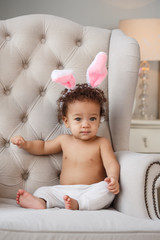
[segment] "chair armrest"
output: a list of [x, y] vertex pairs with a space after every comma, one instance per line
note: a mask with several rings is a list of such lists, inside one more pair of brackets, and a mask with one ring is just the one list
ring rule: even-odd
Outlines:
[[115, 208], [119, 211], [132, 216], [139, 217], [155, 219], [160, 219], [160, 154], [146, 154], [136, 153], [124, 151], [120, 151], [115, 153], [118, 160], [120, 164], [120, 182], [121, 190], [119, 194], [117, 195], [113, 204]]

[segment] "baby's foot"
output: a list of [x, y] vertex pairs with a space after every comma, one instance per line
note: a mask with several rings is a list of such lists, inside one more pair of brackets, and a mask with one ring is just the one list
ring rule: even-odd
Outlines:
[[39, 209], [45, 209], [46, 207], [46, 202], [42, 199], [36, 197], [22, 189], [19, 189], [17, 193], [16, 201], [20, 206], [24, 208]]
[[65, 208], [67, 209], [74, 210], [78, 210], [79, 208], [78, 201], [74, 199], [69, 197], [68, 195], [64, 195], [63, 199], [64, 199], [65, 204]]

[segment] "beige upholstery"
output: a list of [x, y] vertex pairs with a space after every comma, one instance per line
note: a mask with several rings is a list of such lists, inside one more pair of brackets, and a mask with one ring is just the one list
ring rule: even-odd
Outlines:
[[[157, 219], [160, 217], [158, 203], [157, 190], [160, 186], [160, 155], [142, 155], [128, 152], [129, 132], [133, 101], [136, 87], [139, 64], [139, 48], [136, 41], [126, 36], [119, 30], [110, 30], [91, 27], [84, 27], [71, 21], [54, 16], [44, 15], [28, 15], [0, 22], [0, 198], [0, 206], [4, 214], [0, 221], [0, 239], [7, 234], [8, 238], [16, 237], [15, 231], [31, 231], [35, 234], [38, 230], [35, 224], [31, 225], [32, 211], [26, 212], [25, 218], [28, 225], [21, 225], [22, 219], [16, 224], [7, 210], [8, 207], [14, 209], [16, 219], [20, 211], [24, 217], [25, 211], [13, 204], [18, 189], [23, 188], [32, 193], [41, 186], [58, 184], [61, 167], [61, 154], [46, 156], [33, 156], [10, 144], [10, 138], [15, 135], [21, 135], [28, 140], [35, 139], [51, 139], [62, 133], [69, 133], [63, 124], [58, 123], [56, 109], [56, 101], [63, 87], [51, 82], [50, 74], [54, 69], [73, 68], [77, 82], [86, 82], [86, 70], [98, 52], [103, 50], [108, 56], [108, 77], [101, 87], [108, 98], [108, 121], [103, 123], [100, 128], [99, 134], [109, 137], [121, 166], [121, 191], [113, 206], [119, 211], [132, 216]], [[43, 221], [38, 223], [43, 232], [55, 229], [52, 235], [43, 235], [52, 240], [57, 228], [52, 222]], [[160, 225], [159, 221], [153, 230], [151, 222], [148, 228], [150, 232], [160, 230]], [[25, 239], [31, 239], [30, 234], [20, 235]], [[57, 231], [67, 231], [62, 225]], [[120, 239], [115, 237], [114, 233], [117, 225], [113, 226], [113, 233], [114, 239]], [[76, 231], [87, 230], [81, 226]], [[89, 215], [84, 215], [84, 219], [90, 219]], [[53, 212], [51, 208], [49, 213], [50, 219]], [[82, 239], [83, 233], [80, 238], [72, 237], [72, 239]], [[43, 219], [43, 214], [38, 219]], [[91, 231], [95, 229], [93, 224]], [[144, 232], [144, 228], [139, 231]], [[117, 230], [121, 232], [121, 227]], [[160, 232], [156, 236], [160, 237]]]
[[[18, 188], [24, 188], [31, 193], [41, 185], [52, 185], [58, 183], [61, 166], [61, 155], [45, 157], [30, 156], [23, 151], [20, 151], [9, 143], [11, 136], [16, 135], [21, 135], [28, 139], [41, 139], [46, 140], [54, 138], [58, 135], [67, 132], [64, 126], [57, 121], [56, 101], [63, 88], [57, 84], [51, 82], [51, 72], [55, 69], [71, 68], [74, 70], [77, 82], [82, 82], [86, 81], [86, 70], [88, 66], [99, 51], [104, 51], [108, 53], [109, 42], [111, 35], [111, 31], [81, 26], [72, 22], [51, 16], [36, 16], [28, 16], [0, 22], [0, 90], [1, 94], [0, 109], [1, 122], [0, 127], [0, 133], [1, 159], [3, 163], [3, 173], [1, 173], [1, 186], [0, 197], [6, 197], [15, 198], [16, 194]], [[106, 94], [107, 94], [107, 84], [103, 83]], [[105, 128], [107, 131], [107, 121]], [[92, 40], [96, 37], [96, 41]]]
[[[139, 62], [138, 55], [138, 48], [136, 43], [123, 35], [119, 30], [113, 30], [99, 29], [91, 27], [84, 27], [69, 21], [51, 16], [26, 16], [5, 21], [1, 21], [0, 26], [0, 84], [1, 93], [0, 110], [1, 121], [0, 130], [0, 134], [1, 158], [3, 162], [3, 172], [1, 175], [2, 190], [0, 193], [1, 197], [7, 197], [14, 198], [18, 188], [24, 188], [31, 193], [41, 185], [50, 185], [58, 183], [61, 166], [61, 156], [50, 156], [44, 157], [31, 156], [25, 152], [17, 149], [17, 147], [10, 145], [9, 141], [12, 135], [21, 135], [28, 140], [35, 139], [41, 139], [45, 140], [54, 138], [58, 135], [67, 131], [64, 126], [57, 121], [56, 102], [60, 92], [63, 88], [56, 84], [51, 82], [51, 72], [55, 69], [71, 68], [74, 70], [77, 82], [85, 82], [87, 68], [98, 52], [103, 51], [107, 53], [108, 57], [108, 78], [110, 90], [108, 89], [107, 80], [103, 83], [102, 87], [109, 99], [109, 122], [110, 128], [108, 132], [108, 122], [103, 123], [102, 133], [109, 137], [109, 132], [111, 132], [113, 144], [115, 150], [128, 150], [128, 136], [129, 124], [132, 100], [126, 105], [125, 98], [118, 90], [122, 82], [126, 90], [126, 94], [133, 98], [133, 89], [137, 83], [134, 80], [129, 93], [127, 88], [131, 81], [137, 77], [137, 71]], [[133, 55], [129, 58], [127, 66], [119, 63], [123, 60], [124, 62], [128, 54]], [[125, 52], [126, 44], [129, 44], [129, 50]], [[113, 95], [114, 89], [118, 92]], [[126, 131], [122, 130], [124, 124]], [[121, 108], [121, 103], [123, 108], [123, 114]], [[115, 108], [114, 113], [111, 108]]]

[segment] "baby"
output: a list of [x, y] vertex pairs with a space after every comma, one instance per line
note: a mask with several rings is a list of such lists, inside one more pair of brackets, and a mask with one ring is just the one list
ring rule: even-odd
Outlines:
[[52, 140], [46, 141], [37, 140], [33, 141], [27, 141], [21, 136], [12, 137], [11, 142], [21, 148], [34, 155], [42, 155], [55, 154], [61, 152], [63, 153], [62, 162], [62, 168], [60, 178], [60, 185], [54, 186], [42, 187], [36, 190], [33, 195], [21, 189], [18, 190], [16, 200], [19, 205], [25, 208], [42, 209], [56, 207], [77, 210], [96, 210], [101, 209], [110, 205], [114, 198], [119, 192], [119, 164], [114, 154], [109, 140], [103, 137], [98, 137], [97, 132], [102, 118], [106, 114], [105, 107], [106, 99], [103, 92], [99, 89], [91, 86], [85, 83], [86, 84], [78, 84], [72, 89], [65, 89], [62, 93], [58, 101], [58, 114], [59, 120], [62, 120], [66, 127], [70, 129], [71, 133], [70, 135], [61, 135]]

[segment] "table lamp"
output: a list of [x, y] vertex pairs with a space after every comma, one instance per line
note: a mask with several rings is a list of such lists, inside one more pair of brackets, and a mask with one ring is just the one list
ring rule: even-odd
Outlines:
[[139, 111], [139, 118], [146, 119], [148, 118], [147, 109], [147, 100], [148, 94], [147, 94], [149, 75], [149, 65], [148, 61], [159, 61], [160, 59], [160, 19], [129, 19], [127, 20], [120, 20], [119, 27], [125, 34], [131, 37], [136, 39], [139, 44], [140, 48], [141, 61], [140, 68], [139, 77], [140, 75], [140, 84], [139, 86], [141, 90], [139, 97], [140, 99], [140, 103], [138, 107]]

